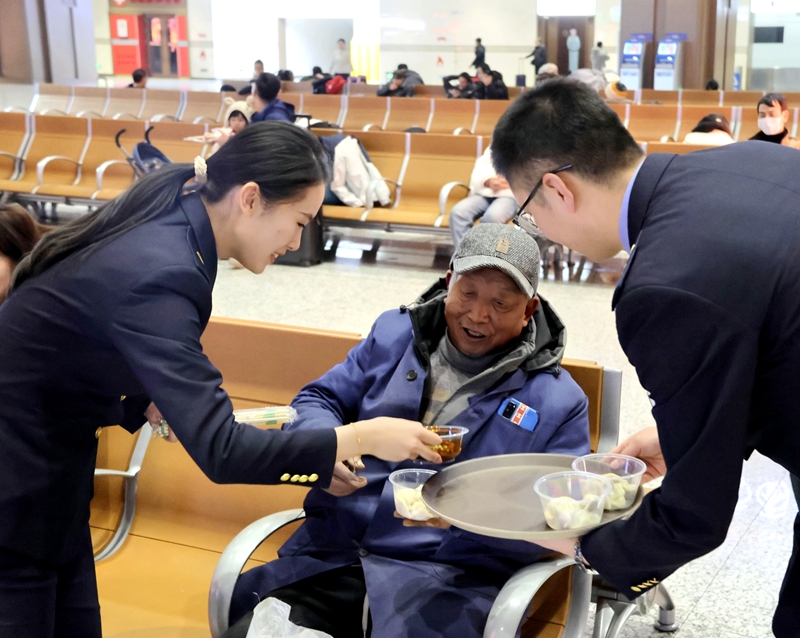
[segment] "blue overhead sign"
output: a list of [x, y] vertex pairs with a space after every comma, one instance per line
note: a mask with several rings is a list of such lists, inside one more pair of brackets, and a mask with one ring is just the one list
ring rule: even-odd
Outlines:
[[687, 40], [687, 33], [669, 33], [665, 35], [665, 40], [676, 41], [683, 41]]
[[653, 33], [635, 33], [630, 35], [630, 40], [651, 41], [653, 40]]

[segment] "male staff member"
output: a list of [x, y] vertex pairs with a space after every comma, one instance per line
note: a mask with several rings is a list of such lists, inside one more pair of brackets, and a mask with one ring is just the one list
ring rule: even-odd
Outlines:
[[[661, 488], [648, 495], [640, 509], [627, 520], [608, 525], [580, 538], [554, 542], [547, 546], [589, 564], [630, 598], [639, 595], [687, 563], [722, 544], [736, 505], [743, 458], [758, 450], [796, 474], [800, 473], [800, 210], [800, 158], [795, 151], [775, 145], [746, 142], [685, 155], [655, 154], [647, 157], [595, 91], [570, 81], [553, 81], [525, 94], [505, 112], [494, 132], [492, 147], [495, 166], [507, 179], [524, 211], [519, 220], [524, 227], [535, 221], [545, 235], [600, 262], [624, 248], [632, 255], [613, 298], [620, 342], [652, 400], [657, 429], [642, 430], [619, 448], [648, 462], [648, 479], [667, 473]], [[795, 544], [773, 622], [773, 632], [780, 638], [800, 636], [800, 516], [795, 523]]]

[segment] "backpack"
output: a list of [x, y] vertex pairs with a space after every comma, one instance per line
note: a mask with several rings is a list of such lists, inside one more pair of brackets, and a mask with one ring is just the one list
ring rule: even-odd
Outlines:
[[343, 87], [345, 86], [346, 82], [345, 78], [340, 75], [336, 75], [325, 83], [325, 90], [327, 94], [337, 94], [341, 93]]

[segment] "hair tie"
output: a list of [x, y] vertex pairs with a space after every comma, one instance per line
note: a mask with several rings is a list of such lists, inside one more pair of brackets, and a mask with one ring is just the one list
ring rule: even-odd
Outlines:
[[194, 161], [194, 165], [195, 181], [200, 184], [206, 183], [208, 178], [207, 175], [207, 163], [201, 156], [197, 156]]

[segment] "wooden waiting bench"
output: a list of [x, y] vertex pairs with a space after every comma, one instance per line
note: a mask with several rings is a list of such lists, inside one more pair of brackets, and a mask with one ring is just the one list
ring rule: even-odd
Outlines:
[[[129, 534], [117, 552], [96, 564], [105, 638], [195, 638], [208, 637], [208, 594], [214, 567], [230, 540], [247, 525], [268, 514], [301, 507], [306, 491], [305, 487], [215, 485], [204, 476], [180, 445], [157, 440], [151, 443], [141, 467], [136, 513]], [[358, 335], [213, 317], [202, 339], [205, 352], [223, 374], [225, 386], [237, 408], [288, 404], [303, 385], [317, 378], [346, 357], [347, 352], [361, 341]], [[588, 395], [592, 448], [608, 449], [616, 442], [619, 416], [620, 373], [606, 370], [591, 361], [564, 360], [563, 365]], [[580, 600], [570, 600], [567, 593], [574, 587], [572, 569], [559, 570], [530, 606], [531, 619], [526, 622], [523, 636], [555, 638], [588, 606], [589, 584], [583, 581]], [[113, 536], [122, 512], [123, 480], [117, 476], [96, 477], [90, 525], [96, 551], [100, 551]], [[99, 440], [98, 467], [126, 469], [135, 438], [117, 426], [104, 429]], [[270, 537], [247, 562], [248, 568], [272, 559], [292, 529], [286, 529]]]

